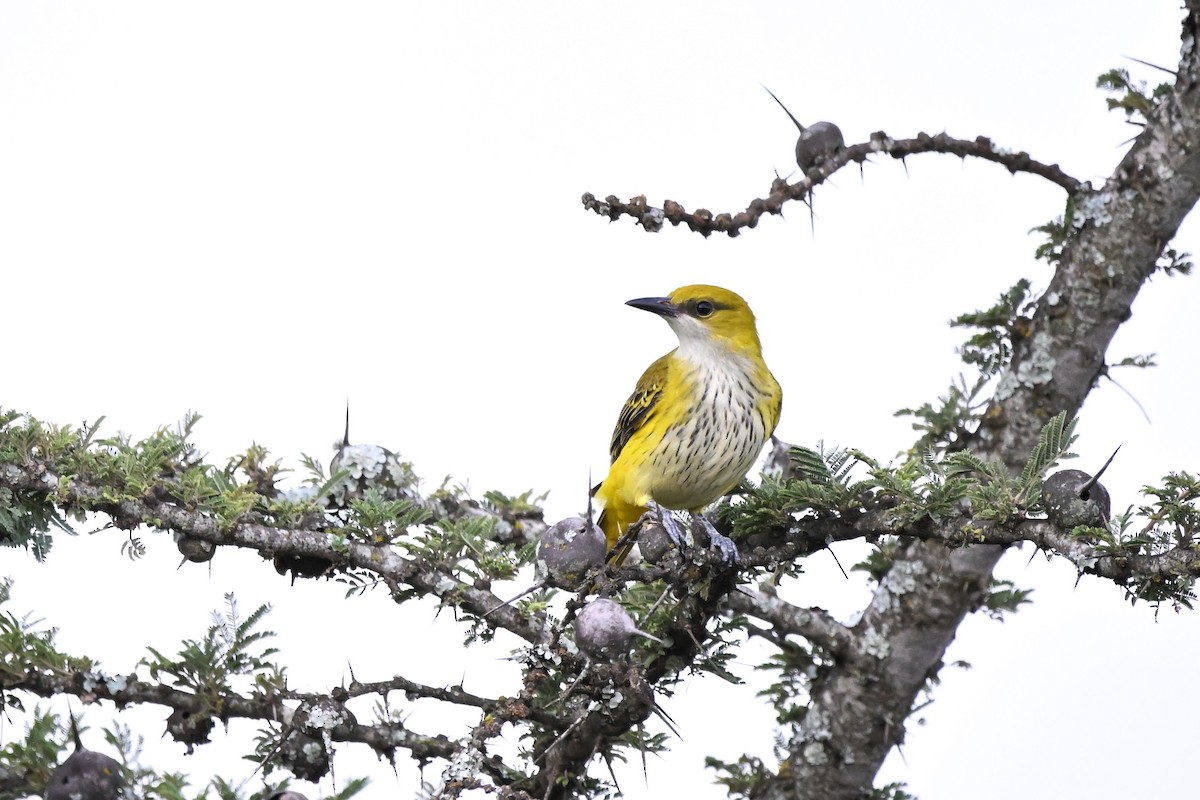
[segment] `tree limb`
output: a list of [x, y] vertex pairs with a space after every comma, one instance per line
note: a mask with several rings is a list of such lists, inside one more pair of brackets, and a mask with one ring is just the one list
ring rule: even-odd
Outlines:
[[769, 622], [776, 633], [797, 635], [820, 647], [836, 657], [846, 655], [854, 645], [854, 639], [850, 629], [840, 623], [827, 612], [818, 608], [802, 609], [779, 598], [770, 583], [764, 581], [759, 592], [742, 588], [730, 594], [727, 601], [727, 608]]
[[[153, 704], [192, 714], [204, 714], [201, 700], [194, 694], [161, 684], [142, 681], [133, 676], [114, 680], [94, 672], [51, 672], [31, 670], [21, 675], [0, 675], [0, 688], [6, 691], [20, 689], [45, 697], [68, 694], [91, 700], [110, 700], [119, 707], [131, 704]], [[408, 730], [397, 722], [375, 725], [355, 724], [347, 730], [330, 735], [333, 740], [368, 744], [380, 751], [402, 748], [410, 750], [416, 759], [448, 758], [454, 751], [456, 744], [443, 735], [423, 735]], [[280, 702], [286, 695], [244, 697], [235, 693], [225, 693], [223, 697], [219, 717], [222, 721], [238, 718], [288, 723], [293, 710], [284, 707]], [[294, 699], [302, 695], [287, 695]]]
[[935, 520], [926, 516], [914, 523], [900, 523], [885, 510], [873, 510], [846, 517], [804, 519], [787, 528], [756, 532], [748, 540], [756, 545], [744, 559], [744, 566], [768, 566], [811, 554], [835, 542], [884, 536], [901, 536], [940, 545], [953, 550], [975, 545], [997, 545], [1005, 547], [1028, 542], [1069, 560], [1081, 574], [1091, 574], [1124, 585], [1131, 582], [1200, 577], [1200, 551], [1186, 544], [1179, 544], [1167, 550], [1145, 553], [1120, 548], [1106, 549], [1044, 520], [1015, 518], [1005, 523], [976, 519], [965, 513]]
[[374, 573], [391, 582], [408, 585], [422, 593], [436, 596], [446, 602], [464, 607], [481, 616], [495, 609], [489, 620], [531, 643], [545, 642], [546, 633], [536, 621], [525, 618], [510, 607], [501, 607], [501, 599], [487, 590], [463, 582], [449, 573], [419, 559], [402, 557], [394, 548], [350, 541], [336, 548], [327, 533], [303, 529], [281, 529], [251, 522], [239, 522], [226, 529], [209, 514], [158, 501], [123, 499], [114, 501], [108, 486], [83, 476], [76, 476], [60, 482], [51, 465], [32, 460], [23, 465], [7, 464], [0, 472], [0, 485], [15, 491], [45, 492], [55, 495], [64, 508], [107, 513], [122, 527], [132, 528], [141, 525], [176, 532], [217, 545], [231, 545], [255, 550], [268, 557], [278, 554], [323, 558], [335, 563], [359, 568]]
[[[1045, 421], [1062, 410], [1074, 416], [1104, 366], [1104, 354], [1119, 325], [1129, 317], [1132, 301], [1155, 269], [1156, 260], [1200, 195], [1200, 65], [1195, 41], [1200, 24], [1200, 1], [1188, 0], [1178, 83], [1154, 110], [1141, 134], [1101, 190], [1079, 189], [1070, 236], [1050, 285], [1040, 300], [1027, 336], [1015, 340], [1013, 354], [979, 432], [966, 443], [973, 452], [1019, 470]], [[877, 659], [864, 659], [849, 669], [836, 666], [814, 683], [809, 709], [794, 740], [789, 743], [788, 780], [765, 781], [762, 798], [863, 798], [888, 751], [903, 739], [903, 726], [918, 693], [938, 671], [944, 654], [964, 616], [978, 605], [1003, 548], [987, 545], [948, 550], [938, 542], [914, 541], [900, 552], [855, 629], [857, 635], [877, 637], [888, 646]]]
[[1044, 178], [1072, 195], [1086, 188], [1085, 184], [1067, 174], [1056, 164], [1048, 165], [1037, 161], [1024, 152], [1014, 153], [995, 145], [989, 138], [981, 136], [973, 140], [957, 139], [945, 133], [933, 135], [919, 132], [915, 138], [895, 140], [882, 131], [872, 134], [868, 142], [846, 147], [827, 159], [822, 165], [810, 169], [802, 179], [791, 185], [781, 178], [773, 181], [768, 196], [751, 201], [745, 210], [737, 213], [713, 213], [703, 208], [690, 213], [675, 201], [665, 200], [661, 208], [648, 205], [645, 195], [636, 197], [625, 203], [611, 194], [602, 201], [589, 192], [582, 196], [583, 207], [613, 221], [623, 216], [631, 217], [649, 232], [659, 232], [665, 220], [676, 226], [683, 224], [706, 237], [716, 231], [735, 237], [745, 228], [755, 228], [763, 214], [780, 214], [786, 202], [805, 199], [813, 188], [850, 163], [864, 163], [872, 154], [881, 153], [900, 159], [923, 153], [938, 153], [978, 158], [1000, 164], [1014, 174], [1024, 172]]

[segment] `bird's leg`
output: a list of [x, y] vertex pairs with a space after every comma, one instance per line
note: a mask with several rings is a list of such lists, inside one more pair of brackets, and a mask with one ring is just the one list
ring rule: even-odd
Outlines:
[[657, 503], [651, 501], [650, 508], [656, 510], [659, 520], [671, 541], [682, 552], [686, 547], [686, 534], [683, 527], [671, 512]]
[[715, 547], [721, 551], [722, 559], [726, 565], [736, 564], [740, 562], [740, 557], [735, 543], [729, 538], [717, 531], [710, 521], [703, 514], [697, 513], [693, 515], [693, 528], [699, 528], [708, 536], [711, 547]]

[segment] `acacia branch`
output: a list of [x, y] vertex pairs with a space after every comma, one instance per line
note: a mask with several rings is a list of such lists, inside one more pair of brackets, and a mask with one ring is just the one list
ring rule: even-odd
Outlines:
[[827, 612], [819, 608], [802, 609], [779, 598], [771, 584], [764, 582], [758, 592], [742, 588], [730, 594], [727, 601], [727, 607], [735, 611], [758, 618], [770, 624], [776, 633], [784, 635], [791, 634], [797, 635], [822, 648], [835, 657], [844, 655], [850, 651], [854, 643], [853, 635], [850, 629], [840, 623]]
[[[390, 546], [351, 541], [334, 546], [329, 531], [278, 528], [249, 521], [223, 526], [210, 515], [161, 498], [171, 492], [121, 499], [121, 487], [83, 476], [59, 480], [53, 464], [27, 460], [23, 465], [5, 465], [0, 471], [0, 486], [17, 492], [50, 494], [64, 509], [107, 512], [122, 528], [149, 525], [213, 543], [254, 549], [267, 556], [282, 554], [325, 559], [341, 568], [357, 568], [375, 573], [395, 588], [404, 585], [464, 608], [501, 626], [542, 647], [557, 647], [558, 632], [505, 606], [488, 589], [461, 581], [450, 572], [419, 557], [405, 558]], [[743, 569], [789, 562], [844, 540], [896, 534], [960, 548], [977, 543], [1007, 545], [1026, 540], [1069, 557], [1080, 570], [1120, 580], [1192, 575], [1198, 566], [1190, 551], [1118, 559], [1046, 523], [989, 524], [964, 516], [935, 521], [927, 517], [906, 524], [887, 506], [833, 517], [807, 517], [782, 528], [756, 532], [740, 541]], [[675, 606], [674, 620], [663, 633], [671, 643], [665, 651], [648, 662], [643, 677], [650, 684], [671, 675], [700, 655], [711, 620], [727, 607], [765, 619], [784, 635], [795, 632], [840, 658], [854, 657], [859, 635], [819, 611], [794, 608], [768, 593], [729, 594], [737, 574], [724, 570], [717, 553], [704, 551], [673, 552], [658, 564], [604, 570], [594, 574], [589, 588], [605, 595], [619, 593], [626, 581], [652, 582], [662, 580], [682, 589], [697, 585], [697, 568], [713, 583], [703, 595], [687, 592]], [[502, 708], [498, 700], [471, 695], [458, 688], [440, 689], [397, 678], [372, 684], [353, 683], [345, 696], [395, 690], [488, 710], [496, 719], [537, 722], [549, 730], [569, 729], [540, 779], [542, 786], [555, 775], [576, 774], [620, 725], [634, 726], [644, 717], [645, 701], [637, 692], [629, 694], [630, 702], [577, 718], [576, 723], [538, 708], [529, 685], [521, 699]], [[377, 745], [391, 735], [382, 730], [357, 732], [355, 740]], [[172, 695], [166, 704], [191, 709], [189, 695]], [[596, 698], [604, 687], [586, 683], [579, 690]], [[564, 667], [580, 668], [571, 657], [560, 654]], [[230, 697], [232, 710], [247, 700]]]
[[[581, 669], [584, 661], [557, 644], [561, 628], [547, 626], [541, 617], [527, 618], [516, 608], [505, 605], [481, 583], [470, 584], [453, 575], [454, 565], [433, 564], [421, 556], [404, 557], [389, 542], [378, 545], [343, 538], [320, 528], [329, 524], [322, 518], [311, 521], [313, 528], [279, 528], [257, 522], [254, 511], [223, 523], [210, 513], [183, 507], [180, 491], [149, 491], [131, 496], [120, 475], [102, 468], [95, 476], [72, 470], [70, 477], [59, 478], [59, 464], [28, 455], [22, 463], [0, 465], [0, 488], [10, 489], [19, 500], [39, 507], [47, 501], [68, 512], [97, 512], [109, 515], [118, 527], [130, 529], [143, 525], [218, 545], [253, 549], [268, 557], [283, 555], [327, 560], [337, 569], [353, 568], [373, 573], [394, 587], [406, 586], [468, 611], [491, 626], [507, 629], [534, 645], [532, 659], [554, 658], [556, 672], [568, 675]], [[572, 722], [533, 707], [537, 688], [547, 677], [547, 670], [533, 665], [526, 670], [526, 688], [514, 702], [496, 704], [487, 710], [495, 722], [480, 724], [474, 747], [482, 753], [483, 744], [504, 722], [530, 720], [550, 730], [569, 729], [544, 756], [541, 769], [529, 779], [538, 797], [563, 788], [555, 783], [559, 776], [583, 774], [591, 757], [598, 752], [608, 753], [617, 737], [640, 724], [653, 709], [653, 682], [675, 674], [701, 654], [711, 620], [719, 614], [722, 601], [734, 584], [735, 571], [727, 569], [717, 554], [690, 550], [685, 560], [677, 554], [663, 566], [632, 567], [630, 578], [644, 580], [667, 579], [683, 589], [672, 607], [672, 619], [660, 632], [671, 643], [639, 671], [627, 665], [593, 665], [576, 688], [584, 707]], [[344, 737], [378, 748], [396, 745], [386, 727], [355, 726]], [[487, 699], [405, 683], [396, 687], [481, 707]], [[609, 566], [593, 576], [593, 586], [612, 594], [623, 583]], [[441, 739], [448, 747], [435, 754], [452, 760], [471, 757], [471, 747]], [[522, 535], [535, 536], [541, 520], [525, 526]], [[164, 698], [186, 704], [195, 702], [187, 694]], [[613, 697], [612, 686], [624, 687]]]
[[581, 196], [584, 208], [615, 221], [623, 216], [631, 217], [649, 232], [658, 232], [666, 221], [675, 226], [683, 224], [706, 237], [717, 231], [735, 237], [745, 228], [755, 228], [763, 214], [781, 214], [786, 202], [804, 200], [814, 187], [848, 164], [866, 162], [872, 154], [881, 153], [900, 159], [923, 153], [938, 153], [977, 158], [1000, 164], [1014, 174], [1022, 172], [1042, 177], [1073, 195], [1085, 188], [1085, 184], [1067, 174], [1056, 164], [1045, 164], [1034, 159], [1026, 152], [1013, 152], [997, 146], [987, 137], [980, 136], [973, 140], [958, 139], [945, 133], [934, 134], [918, 133], [915, 138], [896, 140], [881, 131], [871, 134], [870, 141], [843, 148], [820, 165], [811, 169], [795, 184], [778, 178], [772, 183], [767, 197], [752, 200], [743, 212], [714, 214], [705, 208], [690, 212], [677, 202], [665, 199], [661, 208], [649, 205], [644, 195], [623, 203], [613, 194], [600, 201], [590, 192]]
[[802, 519], [787, 527], [756, 532], [747, 538], [748, 552], [743, 559], [743, 566], [769, 566], [811, 554], [836, 542], [885, 536], [900, 536], [957, 549], [975, 545], [995, 545], [1006, 547], [1026, 542], [1067, 559], [1082, 573], [1108, 579], [1119, 585], [1135, 582], [1200, 577], [1200, 553], [1194, 544], [1182, 543], [1169, 549], [1156, 552], [1139, 552], [1122, 548], [1119, 543], [1111, 549], [1106, 549], [1057, 526], [1046, 520], [1015, 517], [1003, 523], [962, 514], [938, 519], [924, 517], [915, 522], [901, 522], [888, 510], [879, 509], [836, 517]]
[[[502, 705], [501, 700], [475, 695], [467, 692], [459, 686], [444, 688], [433, 687], [418, 683], [396, 675], [389, 680], [369, 683], [353, 681], [347, 689], [347, 696], [354, 697], [366, 694], [379, 694], [385, 696], [391, 691], [403, 691], [409, 698], [418, 697], [433, 699], [460, 705], [471, 706], [490, 711]], [[555, 716], [543, 710], [529, 706], [520, 717], [533, 720], [549, 727], [559, 729], [567, 727], [569, 721]]]
[[1135, 582], [1156, 582], [1200, 578], [1200, 553], [1194, 544], [1180, 544], [1168, 550], [1150, 554], [1108, 552], [1087, 541], [1077, 538], [1044, 520], [1028, 520], [1008, 530], [1002, 527], [986, 527], [978, 531], [982, 542], [1005, 545], [1023, 541], [1031, 542], [1041, 549], [1050, 551], [1069, 560], [1081, 574], [1089, 574], [1108, 579], [1121, 586]]
[[[1158, 258], [1200, 196], [1200, 62], [1196, 45], [1200, 24], [1200, 2], [1189, 0], [1178, 80], [1151, 113], [1141, 134], [1101, 189], [1079, 188], [1075, 201], [1076, 214], [1054, 276], [1039, 302], [1028, 330], [1013, 341], [1013, 353], [980, 429], [964, 442], [976, 455], [1005, 463], [1015, 474], [1033, 449], [1045, 420], [1062, 411], [1074, 417], [1104, 367], [1104, 354], [1118, 327], [1129, 317], [1133, 300], [1155, 269]], [[887, 753], [904, 738], [903, 724], [919, 693], [936, 673], [962, 619], [981, 602], [1003, 548], [989, 544], [949, 550], [940, 542], [914, 541], [899, 552], [855, 629], [857, 634], [876, 637], [888, 645], [875, 659], [861, 659], [852, 670], [835, 666], [814, 681], [809, 708], [796, 737], [788, 744], [787, 778], [767, 780], [760, 798], [837, 800], [864, 797]]]
[[[677, 589], [672, 621], [659, 631], [670, 643], [635, 672], [621, 665], [576, 682], [585, 710], [577, 703], [575, 720], [550, 714], [538, 704], [539, 667], [527, 663], [525, 691], [510, 702], [471, 695], [459, 689], [436, 689], [399, 678], [374, 684], [352, 684], [349, 690], [334, 690], [334, 699], [396, 689], [488, 711], [468, 743], [437, 738], [438, 748], [426, 749], [452, 761], [485, 751], [484, 746], [504, 722], [538, 722], [546, 731], [564, 731], [542, 754], [544, 767], [528, 781], [540, 797], [563, 775], [582, 775], [595, 752], [608, 753], [617, 737], [639, 724], [653, 707], [652, 685], [702, 658], [710, 622], [729, 607], [772, 621], [778, 634], [801, 634], [845, 663], [870, 669], [876, 655], [887, 650], [878, 631], [846, 628], [822, 612], [794, 608], [765, 592], [745, 598], [729, 594], [738, 572], [725, 569], [716, 553], [699, 550], [673, 551], [660, 563], [594, 573], [588, 587], [606, 595], [620, 592], [626, 581], [666, 581]], [[508, 607], [497, 610], [500, 601], [483, 584], [471, 585], [453, 576], [453, 565], [434, 565], [422, 556], [406, 558], [390, 546], [342, 540], [323, 518], [312, 520], [313, 528], [279, 528], [263, 524], [249, 511], [238, 521], [221, 523], [214, 515], [183, 506], [182, 493], [169, 481], [143, 494], [130, 494], [121, 477], [106, 469], [60, 479], [58, 462], [26, 458], [23, 463], [0, 466], [0, 486], [20, 495], [38, 494], [69, 511], [98, 511], [110, 515], [119, 527], [146, 525], [187, 535], [213, 544], [252, 548], [267, 556], [283, 554], [328, 560], [340, 569], [356, 568], [377, 574], [397, 591], [402, 584], [466, 609], [496, 622], [557, 656], [564, 674], [578, 671], [582, 664], [557, 647], [561, 626], [547, 630]], [[1038, 541], [1084, 560], [1094, 555], [1056, 529], [980, 524], [966, 517], [934, 522], [927, 518], [901, 526], [898, 514], [886, 507], [829, 518], [805, 518], [784, 529], [757, 532], [741, 541], [743, 569], [791, 561], [844, 539], [896, 534], [962, 547], [969, 542], [986, 542], [1005, 545], [1021, 540]], [[355, 725], [336, 739], [363, 742], [382, 751], [407, 744], [415, 734], [383, 725]], [[515, 545], [536, 532], [540, 519], [519, 531], [512, 524], [505, 529]], [[512, 778], [485, 765], [479, 767], [499, 785]], [[482, 509], [446, 508], [446, 515], [493, 513]], [[615, 685], [626, 687], [615, 707], [606, 693]], [[283, 692], [285, 699], [318, 700], [322, 697]]]
[[145, 498], [114, 500], [108, 486], [80, 475], [60, 482], [53, 465], [30, 460], [23, 465], [7, 464], [0, 471], [0, 486], [19, 492], [37, 492], [51, 494], [64, 509], [106, 513], [122, 528], [131, 528], [141, 525], [175, 532], [220, 546], [234, 546], [256, 550], [267, 557], [279, 554], [324, 559], [334, 564], [361, 569], [376, 574], [391, 583], [408, 585], [419, 592], [435, 596], [447, 603], [465, 608], [481, 617], [492, 610], [488, 623], [504, 628], [531, 643], [545, 642], [546, 633], [536, 621], [525, 618], [510, 607], [497, 608], [503, 601], [486, 589], [463, 582], [448, 572], [418, 558], [406, 558], [388, 546], [352, 541], [336, 548], [328, 533], [305, 529], [283, 529], [248, 521], [225, 528], [210, 515], [173, 504]]
[[[0, 689], [7, 691], [20, 689], [47, 698], [65, 694], [75, 695], [87, 701], [108, 700], [121, 707], [131, 704], [153, 704], [196, 715], [208, 713], [201, 699], [194, 694], [163, 684], [142, 681], [133, 676], [115, 680], [91, 671], [59, 671], [29, 670], [21, 674], [0, 674]], [[373, 725], [355, 723], [344, 730], [330, 731], [332, 740], [368, 744], [381, 753], [401, 748], [409, 750], [419, 760], [450, 757], [457, 745], [445, 736], [417, 734], [395, 721]], [[223, 721], [238, 718], [288, 723], [293, 711], [282, 705], [282, 699], [301, 699], [303, 695], [282, 692], [274, 696], [244, 696], [228, 691], [222, 694], [218, 718]]]

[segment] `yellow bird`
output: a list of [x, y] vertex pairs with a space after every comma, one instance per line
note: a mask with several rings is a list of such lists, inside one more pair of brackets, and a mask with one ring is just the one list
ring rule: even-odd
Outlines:
[[[688, 510], [704, 526], [714, 546], [720, 547], [728, 562], [736, 559], [736, 547], [698, 515], [707, 506], [734, 488], [752, 467], [777, 424], [781, 408], [782, 390], [764, 361], [752, 311], [742, 297], [727, 289], [706, 285], [688, 285], [675, 290], [670, 296], [633, 299], [626, 304], [662, 316], [678, 336], [679, 347], [650, 364], [622, 409], [610, 442], [611, 468], [594, 494], [604, 507], [599, 522], [611, 551], [625, 531], [656, 503], [661, 508]], [[683, 534], [670, 513], [662, 513], [663, 525], [677, 546], [683, 547]], [[627, 547], [612, 557], [619, 564], [629, 552]]]

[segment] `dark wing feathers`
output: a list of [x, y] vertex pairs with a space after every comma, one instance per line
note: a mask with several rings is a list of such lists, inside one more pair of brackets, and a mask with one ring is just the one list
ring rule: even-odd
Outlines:
[[670, 353], [655, 361], [641, 376], [634, 391], [628, 399], [621, 411], [613, 433], [610, 448], [611, 461], [615, 462], [625, 446], [636, 432], [647, 422], [661, 397], [668, 375]]

